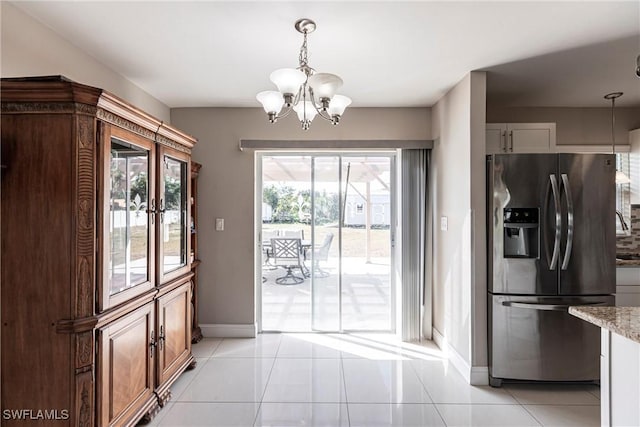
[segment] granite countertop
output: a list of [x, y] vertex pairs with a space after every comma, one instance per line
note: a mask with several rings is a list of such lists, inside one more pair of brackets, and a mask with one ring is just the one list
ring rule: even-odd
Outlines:
[[616, 267], [640, 267], [640, 260], [628, 260], [616, 259]]
[[640, 307], [603, 307], [581, 306], [569, 307], [569, 313], [572, 315], [625, 337], [640, 344]]
[[616, 267], [640, 267], [640, 253], [637, 248], [617, 248], [616, 253]]

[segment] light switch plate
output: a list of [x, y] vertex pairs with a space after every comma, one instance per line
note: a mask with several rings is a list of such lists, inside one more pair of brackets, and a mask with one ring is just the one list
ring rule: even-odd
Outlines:
[[448, 229], [448, 217], [444, 216], [441, 217], [440, 226], [442, 231], [447, 231]]
[[222, 218], [216, 218], [215, 221], [215, 230], [218, 231], [224, 231], [224, 219]]

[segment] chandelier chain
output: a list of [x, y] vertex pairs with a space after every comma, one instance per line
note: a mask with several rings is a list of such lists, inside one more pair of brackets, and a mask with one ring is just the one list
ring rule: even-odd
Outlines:
[[304, 70], [304, 69], [308, 68], [308, 59], [307, 38], [307, 33], [306, 29], [303, 33], [303, 41], [302, 45], [300, 49], [299, 58], [299, 64], [300, 68]]

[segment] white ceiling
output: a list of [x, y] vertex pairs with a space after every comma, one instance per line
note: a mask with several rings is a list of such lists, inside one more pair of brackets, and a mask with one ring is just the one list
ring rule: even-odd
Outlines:
[[345, 82], [341, 93], [353, 98], [353, 106], [368, 107], [431, 106], [470, 70], [488, 70], [488, 100], [506, 106], [564, 106], [607, 107], [602, 95], [614, 91], [625, 91], [617, 106], [640, 106], [640, 80], [635, 75], [636, 57], [640, 52], [640, 1], [496, 2], [417, 1], [407, 2], [383, 1], [367, 2], [351, 1], [226, 2], [220, 1], [63, 2], [51, 1], [15, 2], [16, 6], [45, 24], [71, 42], [171, 107], [216, 106], [257, 107], [256, 92], [273, 88], [268, 76], [275, 68], [296, 67], [302, 37], [292, 26], [298, 18], [307, 17], [316, 21], [319, 28], [309, 36], [309, 63], [318, 71], [339, 74]]

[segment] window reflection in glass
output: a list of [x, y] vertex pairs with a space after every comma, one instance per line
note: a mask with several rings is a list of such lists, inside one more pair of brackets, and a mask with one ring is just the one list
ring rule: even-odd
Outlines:
[[164, 191], [162, 204], [161, 208], [164, 209], [162, 220], [163, 232], [163, 273], [170, 272], [186, 265], [186, 235], [185, 230], [187, 207], [186, 201], [187, 181], [187, 163], [165, 156], [163, 164], [164, 170]]
[[112, 295], [148, 280], [148, 258], [149, 228], [147, 211], [148, 197], [148, 174], [149, 154], [146, 150], [112, 139], [111, 144], [110, 167], [110, 216], [109, 221], [110, 251], [109, 268], [110, 294]]

